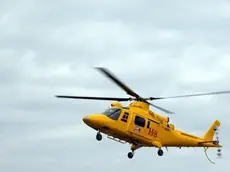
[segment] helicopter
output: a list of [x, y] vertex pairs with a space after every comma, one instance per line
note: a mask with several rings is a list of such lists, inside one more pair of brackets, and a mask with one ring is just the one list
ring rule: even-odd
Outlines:
[[[94, 67], [100, 72], [116, 84], [127, 93], [130, 97], [127, 98], [123, 97], [100, 97], [78, 96], [56, 95], [57, 98], [78, 99], [101, 100], [112, 101], [109, 108], [100, 113], [92, 114], [84, 116], [82, 120], [83, 120], [85, 124], [93, 129], [97, 131], [96, 140], [101, 141], [103, 133], [110, 139], [124, 144], [129, 142], [130, 146], [130, 152], [126, 155], [131, 159], [136, 151], [136, 150], [145, 147], [153, 147], [158, 149], [156, 153], [160, 156], [164, 156], [163, 148], [174, 147], [178, 148], [187, 147], [203, 147], [208, 160], [213, 163], [208, 156], [206, 152], [209, 147], [218, 148], [218, 156], [221, 156], [221, 148], [223, 147], [219, 142], [219, 136], [214, 140], [214, 134], [218, 135], [218, 129], [220, 126], [220, 121], [216, 120], [214, 121], [202, 137], [187, 133], [176, 129], [174, 124], [170, 124], [170, 118], [156, 113], [150, 109], [150, 105], [168, 114], [174, 114], [170, 111], [150, 103], [149, 101], [173, 98], [179, 98], [197, 96], [223, 94], [230, 93], [230, 91], [224, 91], [196, 94], [192, 94], [167, 97], [150, 97], [146, 98], [141, 96], [132, 90], [106, 68], [102, 67]], [[127, 106], [122, 105], [120, 102], [125, 102], [130, 101], [132, 102]]]

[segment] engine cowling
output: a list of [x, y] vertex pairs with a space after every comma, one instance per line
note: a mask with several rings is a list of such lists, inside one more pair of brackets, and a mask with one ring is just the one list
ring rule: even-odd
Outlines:
[[167, 123], [169, 123], [170, 120], [169, 117], [165, 117], [163, 116], [157, 115], [157, 119], [158, 117], [159, 121], [163, 121]]
[[158, 119], [161, 123], [166, 122], [164, 123], [169, 123], [170, 120], [169, 117], [165, 117], [155, 113], [151, 111], [149, 111], [149, 114], [153, 116], [154, 118]]
[[112, 109], [113, 108], [119, 107], [117, 108], [122, 107], [122, 104], [118, 102], [112, 102], [111, 105]]
[[175, 129], [175, 126], [172, 124], [170, 124], [170, 129], [173, 130]]

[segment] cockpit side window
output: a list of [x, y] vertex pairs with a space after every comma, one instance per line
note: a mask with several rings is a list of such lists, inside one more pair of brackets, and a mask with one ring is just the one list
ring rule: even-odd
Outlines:
[[101, 113], [103, 114], [114, 120], [117, 120], [119, 117], [121, 113], [121, 109], [117, 108], [109, 108], [111, 109], [107, 109], [105, 112]]
[[117, 108], [110, 108], [106, 110], [101, 114], [103, 114], [107, 116], [109, 116], [118, 110], [120, 109]]
[[108, 117], [112, 118], [111, 119], [117, 120], [119, 117], [121, 113], [121, 110], [120, 109], [116, 111]]

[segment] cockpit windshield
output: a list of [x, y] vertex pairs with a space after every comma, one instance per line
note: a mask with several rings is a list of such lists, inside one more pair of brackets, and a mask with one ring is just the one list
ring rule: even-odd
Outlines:
[[103, 114], [107, 116], [112, 119], [117, 120], [119, 117], [121, 113], [121, 109], [119, 108], [110, 108], [108, 109], [101, 114]]

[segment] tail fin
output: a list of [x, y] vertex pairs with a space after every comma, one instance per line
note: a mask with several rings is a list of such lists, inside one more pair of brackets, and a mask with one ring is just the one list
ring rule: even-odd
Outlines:
[[213, 137], [215, 133], [215, 129], [219, 127], [220, 126], [220, 122], [217, 120], [215, 120], [211, 126], [205, 134], [203, 138], [205, 140], [211, 140], [209, 141], [213, 140]]

